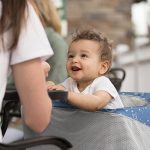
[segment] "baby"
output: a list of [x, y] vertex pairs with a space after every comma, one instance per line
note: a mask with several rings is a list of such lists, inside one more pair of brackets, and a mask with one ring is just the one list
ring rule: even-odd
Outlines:
[[52, 83], [47, 86], [49, 90], [68, 90], [68, 103], [69, 103], [81, 109], [89, 111], [95, 111], [104, 108], [110, 109], [114, 109], [124, 107], [119, 95], [116, 89], [109, 79], [105, 76], [109, 70], [111, 66], [112, 60], [112, 47], [107, 38], [103, 36], [100, 32], [93, 30], [84, 30], [78, 32], [73, 35], [72, 41], [69, 46], [68, 53], [68, 57], [67, 61], [66, 66], [69, 76], [64, 82], [57, 85], [52, 84]]

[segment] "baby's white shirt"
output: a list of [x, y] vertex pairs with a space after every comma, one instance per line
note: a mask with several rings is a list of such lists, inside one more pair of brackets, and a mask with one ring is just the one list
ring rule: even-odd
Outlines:
[[92, 94], [98, 91], [105, 91], [109, 93], [113, 98], [104, 108], [107, 109], [113, 109], [120, 108], [124, 107], [119, 95], [119, 94], [114, 86], [108, 78], [104, 76], [103, 76], [96, 78], [93, 82], [84, 89], [84, 91], [80, 92], [75, 81], [70, 77], [65, 80], [62, 84], [65, 88], [67, 91], [71, 91], [73, 92], [87, 94]]

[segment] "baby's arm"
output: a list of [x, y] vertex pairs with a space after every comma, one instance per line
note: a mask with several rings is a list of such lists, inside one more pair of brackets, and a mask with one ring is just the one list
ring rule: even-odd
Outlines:
[[[100, 90], [102, 91], [98, 91], [92, 94], [85, 94], [72, 92], [68, 92], [68, 102], [73, 105], [81, 109], [88, 111], [96, 111], [106, 106], [112, 98], [112, 96], [107, 92]], [[47, 89], [50, 90], [65, 90], [65, 87], [62, 85], [61, 84], [55, 85], [55, 83], [51, 81], [47, 81]]]
[[95, 111], [100, 109], [106, 106], [112, 98], [112, 96], [108, 93], [104, 91], [98, 91], [93, 94], [85, 94], [70, 92], [68, 92], [68, 102], [73, 105], [81, 109], [89, 111]]

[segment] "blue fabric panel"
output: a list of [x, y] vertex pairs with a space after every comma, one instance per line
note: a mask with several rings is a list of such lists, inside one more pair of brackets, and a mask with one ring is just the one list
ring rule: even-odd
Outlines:
[[[146, 106], [127, 107], [118, 109], [103, 109], [99, 111], [102, 112], [100, 111], [104, 112], [108, 112], [126, 116], [141, 122], [146, 125], [150, 126], [150, 105], [146, 105]], [[137, 97], [139, 97], [146, 101], [150, 102], [150, 93], [130, 92], [121, 92], [120, 95], [139, 96]], [[79, 109], [71, 105], [60, 100], [55, 100], [57, 101], [53, 101], [53, 106], [56, 107], [72, 109]]]

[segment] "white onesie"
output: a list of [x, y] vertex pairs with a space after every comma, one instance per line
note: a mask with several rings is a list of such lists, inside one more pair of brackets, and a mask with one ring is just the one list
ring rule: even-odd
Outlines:
[[[107, 77], [103, 76], [96, 78], [93, 82], [84, 89], [81, 93], [86, 94], [92, 94], [98, 91], [102, 90], [107, 92], [114, 98], [103, 108], [112, 109], [120, 108], [124, 107], [122, 102], [116, 89], [109, 79]], [[71, 78], [70, 77], [66, 79], [62, 84], [66, 89], [68, 91], [72, 91], [78, 93], [80, 93], [80, 92], [78, 89], [76, 82]]]

